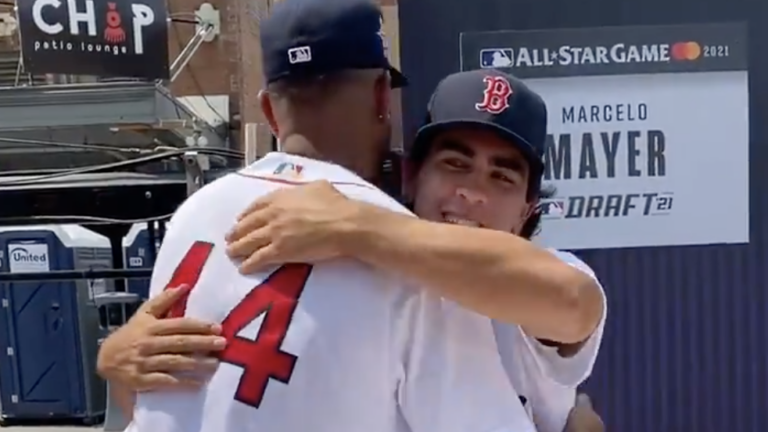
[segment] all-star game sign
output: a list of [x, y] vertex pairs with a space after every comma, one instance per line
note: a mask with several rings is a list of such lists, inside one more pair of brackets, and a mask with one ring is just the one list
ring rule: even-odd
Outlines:
[[556, 197], [543, 203], [543, 229], [536, 240], [547, 246], [563, 249], [583, 249], [749, 242], [748, 86], [746, 28], [738, 24], [606, 28], [520, 32], [513, 31], [465, 33], [461, 35], [462, 69], [499, 68], [522, 78], [545, 99], [548, 107], [548, 136], [545, 161], [545, 183], [556, 187]]

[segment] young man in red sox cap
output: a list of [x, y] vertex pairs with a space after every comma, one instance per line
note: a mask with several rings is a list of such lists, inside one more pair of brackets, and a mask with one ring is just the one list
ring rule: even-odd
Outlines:
[[572, 408], [578, 405], [571, 419], [589, 425], [590, 431], [603, 428], [585, 395], [576, 396], [576, 387], [590, 375], [601, 341], [606, 312], [605, 293], [591, 268], [570, 253], [540, 248], [529, 241], [538, 223], [537, 204], [542, 194], [543, 153], [547, 119], [546, 106], [540, 97], [517, 78], [492, 69], [451, 74], [438, 85], [429, 105], [429, 119], [418, 132], [409, 157], [411, 175], [406, 195], [418, 219], [387, 211], [344, 197], [327, 181], [283, 190], [253, 204], [244, 214], [230, 236], [230, 256], [244, 259], [241, 270], [246, 273], [282, 261], [311, 262], [339, 257], [355, 257], [375, 267], [408, 275], [424, 283], [438, 294], [493, 319], [501, 357], [509, 377], [540, 432], [563, 432]]

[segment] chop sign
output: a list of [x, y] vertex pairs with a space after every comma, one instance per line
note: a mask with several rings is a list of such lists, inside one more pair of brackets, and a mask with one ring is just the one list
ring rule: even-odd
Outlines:
[[[33, 4], [32, 11], [34, 23], [40, 30], [50, 35], [55, 36], [67, 30], [72, 35], [80, 35], [80, 23], [86, 24], [86, 32], [88, 36], [99, 37], [96, 20], [94, 0], [85, 0], [85, 10], [81, 11], [77, 9], [76, 0], [66, 0], [68, 23], [52, 22], [44, 17], [44, 12], [49, 8], [60, 9], [63, 4], [63, 0], [38, 0]], [[130, 4], [132, 15], [133, 43], [135, 54], [144, 54], [143, 37], [143, 29], [151, 25], [155, 19], [155, 13], [148, 5], [137, 3]], [[103, 35], [105, 41], [111, 43], [119, 43], [124, 41], [126, 35], [121, 26], [121, 18], [117, 8], [117, 4], [113, 2], [107, 3], [109, 9], [106, 15], [106, 28]]]

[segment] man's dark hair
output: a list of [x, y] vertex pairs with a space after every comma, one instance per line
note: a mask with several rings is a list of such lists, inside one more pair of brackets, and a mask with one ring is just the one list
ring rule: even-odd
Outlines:
[[525, 222], [518, 236], [529, 240], [540, 231], [542, 212], [542, 207], [540, 204], [543, 199], [548, 199], [554, 197], [556, 193], [555, 187], [551, 186], [545, 186], [539, 190], [535, 197], [529, 201], [535, 201], [535, 207], [533, 212]]
[[315, 104], [329, 95], [338, 91], [340, 86], [350, 83], [365, 77], [373, 78], [377, 75], [383, 75], [386, 71], [374, 69], [354, 69], [337, 71], [323, 75], [287, 77], [268, 84], [266, 89], [269, 93], [281, 98], [287, 99], [293, 102], [307, 102]]
[[267, 91], [272, 95], [280, 99], [288, 100], [294, 103], [317, 103], [318, 99], [322, 99], [345, 81], [342, 73], [334, 73], [329, 75], [305, 77], [291, 77], [282, 79], [268, 84]]

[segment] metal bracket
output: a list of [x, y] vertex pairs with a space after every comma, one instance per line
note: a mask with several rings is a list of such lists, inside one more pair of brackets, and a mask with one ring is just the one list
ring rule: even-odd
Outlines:
[[170, 67], [170, 82], [174, 81], [188, 64], [197, 51], [215, 29], [215, 24], [210, 22], [202, 22], [197, 25], [197, 30], [194, 36], [189, 41], [173, 61]]
[[206, 25], [211, 24], [215, 27], [213, 29], [204, 39], [205, 42], [212, 42], [221, 32], [221, 19], [219, 10], [209, 3], [202, 3], [195, 12], [195, 15], [199, 24], [195, 25], [197, 30]]
[[0, 12], [0, 37], [10, 37], [14, 36], [16, 31], [18, 28], [18, 23], [14, 12]]

